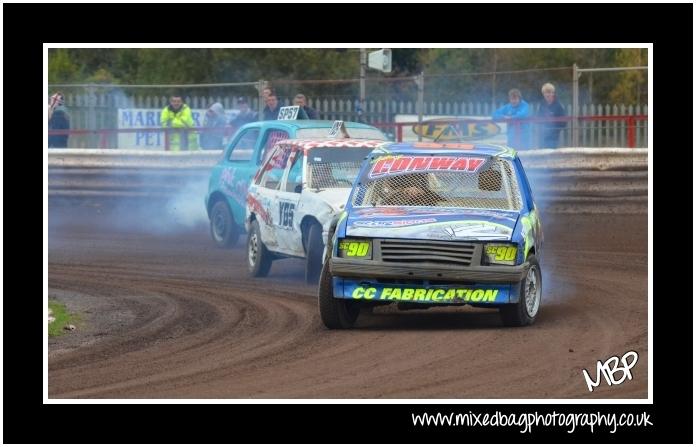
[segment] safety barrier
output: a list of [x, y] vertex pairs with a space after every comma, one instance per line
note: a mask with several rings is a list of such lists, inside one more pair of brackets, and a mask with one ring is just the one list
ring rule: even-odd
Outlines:
[[[153, 199], [170, 197], [180, 193], [194, 183], [200, 185], [206, 183], [212, 167], [221, 157], [223, 151], [179, 152], [85, 149], [49, 150], [48, 157], [48, 197], [129, 198]], [[648, 149], [617, 149], [568, 148], [553, 150], [533, 150], [519, 153], [532, 186], [535, 198], [540, 204], [571, 211], [575, 209], [586, 211], [599, 210], [607, 211], [631, 208], [646, 208], [648, 193]]]
[[[409, 130], [420, 128], [419, 134], [425, 133], [425, 141], [438, 138], [442, 141], [475, 135], [479, 138], [492, 137], [489, 126], [499, 130], [498, 124], [510, 125], [511, 135], [508, 144], [514, 147], [533, 148], [544, 148], [543, 135], [545, 126], [561, 126], [558, 130], [560, 147], [572, 145], [569, 131], [573, 125], [573, 117], [567, 116], [554, 118], [498, 119], [494, 120], [483, 117], [479, 118], [426, 120], [422, 123], [414, 122], [376, 122], [371, 124], [392, 135], [395, 141], [414, 140], [418, 138], [416, 131], [408, 134]], [[48, 130], [48, 136], [68, 136], [70, 147], [77, 148], [90, 139], [94, 139], [94, 144], [103, 149], [114, 148], [130, 149], [141, 146], [146, 142], [164, 150], [189, 150], [189, 139], [193, 140], [191, 149], [198, 150], [198, 138], [204, 134], [218, 135], [225, 145], [233, 138], [237, 129], [229, 126], [222, 128], [197, 128], [183, 129], [154, 127], [114, 129], [106, 128], [95, 130], [80, 129], [62, 130]], [[614, 116], [577, 116], [578, 140], [576, 146], [595, 147], [627, 147], [631, 148], [647, 146], [648, 115], [616, 115]], [[522, 146], [523, 125], [527, 131], [526, 143]], [[122, 142], [117, 141], [119, 136], [127, 138]], [[134, 143], [135, 146], [123, 146]], [[507, 140], [505, 135], [499, 137]], [[172, 144], [175, 140], [182, 142]]]
[[[395, 141], [405, 141], [405, 130], [413, 129], [411, 138], [417, 138], [418, 133], [425, 134], [425, 142], [439, 137], [443, 141], [481, 133], [478, 138], [487, 136], [485, 128], [490, 125], [504, 124], [512, 129], [507, 143], [514, 147], [537, 148], [544, 148], [543, 133], [547, 127], [558, 127], [560, 147], [572, 145], [571, 131], [573, 126], [573, 120], [577, 119], [577, 130], [578, 142], [575, 146], [598, 147], [647, 147], [648, 115], [643, 115], [583, 115], [575, 118], [571, 116], [557, 117], [534, 117], [522, 119], [502, 119], [474, 118], [425, 120], [421, 123], [415, 122], [384, 122], [370, 123], [386, 132], [393, 134]], [[522, 146], [523, 136], [527, 132], [526, 142]]]

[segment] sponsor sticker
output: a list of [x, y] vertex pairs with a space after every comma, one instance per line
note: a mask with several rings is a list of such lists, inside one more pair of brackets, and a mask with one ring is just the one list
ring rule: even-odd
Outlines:
[[371, 167], [369, 178], [377, 178], [382, 176], [415, 172], [440, 171], [449, 171], [474, 173], [486, 162], [486, 158], [468, 157], [440, 156], [386, 156], [378, 159]]
[[438, 221], [434, 218], [426, 218], [424, 219], [393, 220], [387, 221], [356, 221], [351, 225], [356, 227], [371, 228], [391, 228], [425, 224], [428, 223], [432, 223]]
[[366, 287], [360, 286], [354, 288], [346, 298], [372, 300], [404, 301], [419, 302], [432, 302], [436, 303], [457, 302], [490, 303], [507, 301], [507, 291], [496, 289], [470, 288], [447, 288], [401, 287]]

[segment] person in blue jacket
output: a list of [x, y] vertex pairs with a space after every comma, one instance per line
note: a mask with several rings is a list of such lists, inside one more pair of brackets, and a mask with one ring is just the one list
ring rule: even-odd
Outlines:
[[[530, 108], [527, 102], [523, 100], [520, 90], [516, 89], [511, 89], [508, 94], [509, 96], [509, 102], [495, 111], [492, 116], [493, 120], [506, 119], [525, 119], [530, 117]], [[529, 149], [531, 144], [530, 123], [523, 123], [507, 122], [507, 135], [508, 145], [518, 150]]]

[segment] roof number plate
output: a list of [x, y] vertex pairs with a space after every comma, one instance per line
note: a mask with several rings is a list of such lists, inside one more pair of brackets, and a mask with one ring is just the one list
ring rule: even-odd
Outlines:
[[299, 112], [299, 106], [286, 106], [280, 108], [278, 115], [277, 120], [296, 120]]

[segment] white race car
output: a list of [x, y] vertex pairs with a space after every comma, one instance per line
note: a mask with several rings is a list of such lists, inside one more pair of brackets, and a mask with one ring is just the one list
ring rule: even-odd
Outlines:
[[386, 141], [343, 138], [328, 138], [316, 140], [292, 139], [278, 141], [257, 172], [248, 192], [245, 225], [248, 235], [247, 247], [249, 273], [256, 277], [267, 276], [273, 260], [285, 257], [306, 258], [305, 280], [310, 283], [317, 282], [321, 270], [324, 249], [331, 220], [342, 212], [364, 157]]

